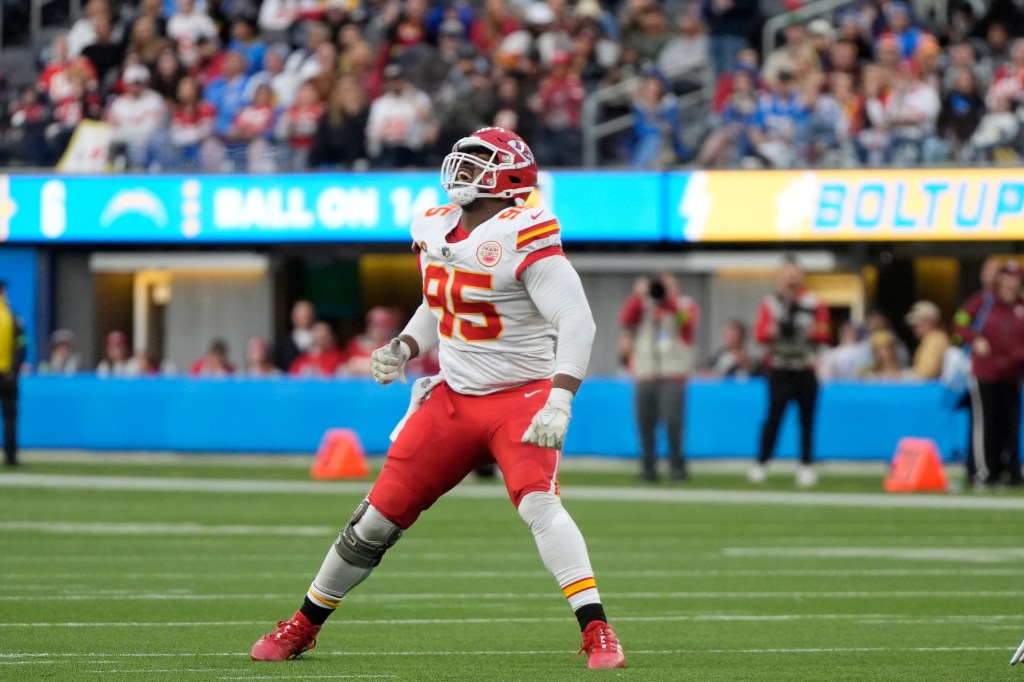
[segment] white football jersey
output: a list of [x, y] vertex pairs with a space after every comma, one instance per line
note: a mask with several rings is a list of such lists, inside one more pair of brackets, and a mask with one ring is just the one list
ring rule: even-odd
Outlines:
[[453, 203], [431, 209], [413, 219], [410, 231], [419, 254], [425, 299], [438, 320], [439, 358], [442, 376], [452, 389], [463, 394], [480, 395], [550, 377], [554, 373], [556, 332], [533, 303], [520, 276], [528, 265], [547, 256], [562, 256], [558, 219], [547, 209], [532, 207], [511, 207], [474, 229], [466, 239], [451, 243], [445, 238], [459, 225], [462, 209]]

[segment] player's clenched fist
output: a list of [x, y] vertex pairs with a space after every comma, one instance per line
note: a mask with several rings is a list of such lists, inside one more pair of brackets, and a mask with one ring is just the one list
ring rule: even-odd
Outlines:
[[409, 346], [398, 338], [393, 338], [389, 344], [374, 350], [371, 356], [371, 372], [374, 379], [381, 384], [387, 384], [397, 380], [406, 384], [404, 367], [411, 354]]
[[571, 415], [571, 402], [573, 395], [570, 391], [560, 388], [552, 388], [544, 406], [534, 417], [529, 427], [523, 436], [522, 442], [532, 444], [539, 447], [561, 449], [564, 441]]

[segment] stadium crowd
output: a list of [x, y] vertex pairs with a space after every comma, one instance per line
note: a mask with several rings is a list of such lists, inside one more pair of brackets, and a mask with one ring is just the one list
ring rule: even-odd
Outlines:
[[[656, 169], [695, 161], [705, 167], [1007, 162], [1024, 153], [1024, 128], [1019, 114], [1024, 96], [1024, 10], [1012, 0], [907, 3], [902, 0], [852, 0], [828, 18], [803, 19], [799, 0], [485, 0], [479, 3], [462, 0], [139, 0], [89, 0], [83, 14], [40, 55], [38, 80], [10, 94], [0, 152], [7, 162], [46, 167], [58, 162], [83, 120], [109, 123], [115, 166], [149, 170], [236, 171], [433, 167], [463, 132], [491, 124], [513, 129], [530, 141], [543, 168], [581, 164], [583, 104], [589, 92], [630, 79], [637, 85], [620, 98], [603, 101], [603, 119], [633, 113], [633, 128], [605, 140], [600, 152], [606, 162]], [[789, 11], [782, 44], [765, 56], [758, 52], [764, 18]], [[713, 93], [710, 112], [678, 106], [677, 96], [698, 91]], [[936, 16], [936, 7], [948, 7], [948, 15]]]

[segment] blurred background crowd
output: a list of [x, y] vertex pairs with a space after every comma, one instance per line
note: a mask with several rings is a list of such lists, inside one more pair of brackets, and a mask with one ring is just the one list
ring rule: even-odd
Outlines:
[[57, 164], [83, 121], [102, 121], [115, 168], [179, 171], [277, 171], [436, 167], [455, 139], [476, 128], [496, 124], [516, 131], [531, 143], [543, 168], [606, 165], [656, 169], [696, 163], [702, 167], [844, 167], [887, 164], [1013, 163], [1024, 153], [1024, 8], [1018, 0], [856, 0], [806, 4], [798, 0], [342, 0], [89, 0], [80, 13], [55, 1], [43, 3], [45, 50], [19, 48], [27, 3], [6, 3], [3, 96], [6, 100], [0, 154], [6, 163], [37, 167]]

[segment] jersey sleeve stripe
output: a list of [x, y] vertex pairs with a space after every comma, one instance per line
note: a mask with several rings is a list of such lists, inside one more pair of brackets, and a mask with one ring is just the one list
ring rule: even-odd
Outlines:
[[553, 219], [521, 230], [517, 233], [517, 248], [520, 248], [530, 242], [558, 231], [559, 225], [557, 219]]
[[552, 256], [566, 256], [560, 246], [555, 245], [546, 247], [533, 252], [529, 253], [517, 267], [515, 271], [515, 277], [518, 281], [521, 277], [521, 273], [530, 265], [544, 258]]

